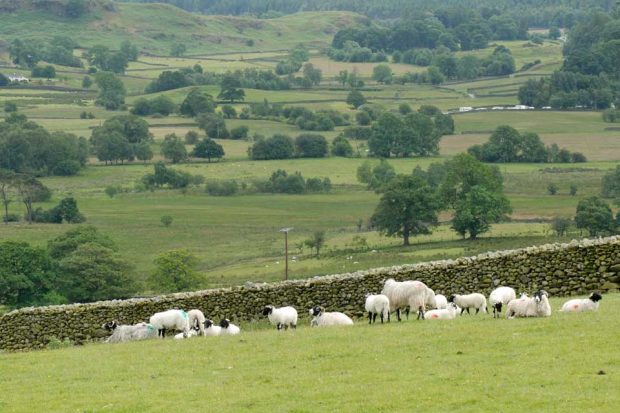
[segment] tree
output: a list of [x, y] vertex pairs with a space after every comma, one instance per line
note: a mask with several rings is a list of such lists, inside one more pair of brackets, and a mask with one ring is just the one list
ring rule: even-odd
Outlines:
[[56, 77], [56, 72], [54, 67], [50, 65], [48, 65], [43, 67], [41, 66], [36, 66], [32, 68], [31, 75], [34, 78], [47, 78], [48, 80]]
[[334, 156], [347, 157], [351, 157], [353, 154], [353, 149], [351, 145], [347, 139], [341, 134], [334, 139], [332, 143], [332, 155]]
[[510, 212], [510, 208], [508, 200], [501, 194], [490, 191], [483, 187], [476, 185], [471, 188], [465, 195], [456, 202], [454, 216], [452, 222], [452, 228], [459, 234], [464, 237], [468, 233], [470, 239], [475, 240], [479, 234], [486, 232], [490, 229], [492, 223], [498, 222], [504, 218], [506, 214]]
[[244, 140], [248, 138], [249, 128], [249, 127], [245, 125], [241, 125], [230, 130], [230, 138], [236, 140]]
[[313, 86], [319, 85], [322, 78], [322, 71], [314, 67], [312, 63], [306, 63], [303, 67], [303, 74], [304, 84], [309, 85], [315, 85]]
[[608, 172], [603, 176], [601, 183], [601, 191], [602, 197], [607, 198], [620, 198], [620, 165], [615, 167], [615, 169]]
[[577, 228], [583, 228], [589, 231], [590, 236], [596, 236], [600, 234], [611, 233], [614, 231], [615, 224], [610, 206], [603, 200], [597, 197], [590, 197], [579, 201], [576, 211], [575, 222]]
[[236, 118], [237, 114], [235, 109], [233, 106], [229, 105], [223, 105], [221, 108], [222, 115], [227, 119], [232, 119]]
[[91, 87], [93, 83], [92, 79], [88, 76], [85, 76], [82, 81], [82, 87], [87, 89]]
[[68, 0], [65, 6], [65, 15], [72, 18], [77, 18], [88, 12], [88, 6], [85, 0]]
[[172, 100], [168, 97], [164, 95], [161, 95], [153, 99], [148, 102], [148, 106], [151, 114], [158, 114], [163, 116], [167, 116], [171, 114], [176, 110], [176, 106]]
[[160, 221], [165, 227], [169, 227], [172, 223], [173, 221], [173, 217], [169, 215], [165, 215], [161, 217]]
[[116, 252], [118, 249], [114, 242], [107, 236], [100, 233], [96, 227], [89, 225], [81, 225], [66, 232], [66, 233], [48, 241], [47, 248], [50, 257], [56, 260], [60, 260], [70, 255], [81, 245], [89, 243], [99, 245]]
[[56, 278], [52, 263], [44, 249], [32, 247], [28, 243], [22, 242], [7, 241], [0, 243], [0, 304], [10, 307], [21, 307], [29, 305], [39, 305], [59, 303], [60, 302], [50, 302], [51, 294]]
[[305, 158], [319, 158], [327, 156], [328, 152], [328, 144], [326, 139], [322, 135], [310, 134], [302, 134], [297, 137], [295, 141], [296, 153], [298, 157]]
[[188, 154], [182, 139], [178, 137], [174, 134], [170, 134], [165, 136], [164, 140], [161, 146], [161, 153], [164, 158], [169, 159], [172, 163], [176, 163], [187, 160]]
[[389, 158], [396, 143], [401, 140], [401, 136], [404, 128], [401, 118], [396, 115], [389, 112], [384, 112], [372, 126], [372, 134], [368, 142], [368, 146], [370, 153], [372, 156]]
[[547, 191], [550, 195], [554, 195], [557, 193], [558, 189], [557, 185], [554, 183], [549, 183], [547, 187]]
[[16, 103], [11, 101], [6, 101], [4, 105], [4, 111], [7, 113], [12, 113], [17, 112], [18, 108]]
[[188, 94], [181, 104], [179, 111], [182, 115], [193, 117], [197, 116], [202, 113], [210, 113], [214, 112], [216, 106], [212, 96], [197, 89], [192, 89]]
[[553, 40], [557, 40], [561, 35], [561, 33], [560, 29], [556, 26], [552, 26], [549, 28], [548, 37]]
[[184, 55], [187, 50], [187, 47], [182, 43], [175, 43], [171, 46], [171, 50], [170, 52], [171, 56], [178, 57], [182, 57], [180, 56]]
[[117, 110], [123, 105], [126, 92], [122, 81], [116, 77], [112, 72], [96, 72], [95, 81], [99, 89], [99, 93], [95, 102], [97, 105], [105, 107], [108, 110]]
[[196, 119], [196, 123], [198, 124], [199, 128], [205, 130], [206, 134], [210, 137], [216, 139], [224, 139], [229, 138], [229, 131], [227, 130], [225, 121], [222, 116], [212, 113], [201, 113]]
[[41, 202], [49, 200], [51, 197], [51, 191], [39, 181], [35, 178], [30, 176], [21, 176], [14, 181], [19, 195], [27, 210], [27, 219], [29, 224], [32, 224], [33, 220], [33, 209], [32, 204], [36, 202]]
[[288, 135], [276, 134], [269, 138], [256, 140], [249, 151], [250, 158], [254, 160], [285, 159], [292, 158], [294, 154], [294, 145], [293, 141]]
[[406, 115], [412, 112], [412, 109], [410, 105], [406, 103], [401, 103], [403, 104], [400, 104], [398, 109], [400, 114], [402, 115]]
[[185, 249], [178, 249], [162, 253], [157, 256], [154, 261], [156, 269], [152, 274], [150, 279], [152, 288], [160, 292], [173, 292], [186, 291], [198, 288], [200, 284], [200, 280], [196, 271], [198, 260], [192, 253]]
[[569, 193], [571, 196], [575, 196], [577, 193], [578, 189], [577, 185], [573, 184], [571, 184], [569, 189]]
[[184, 140], [185, 138], [185, 144], [190, 145], [194, 145], [198, 142], [199, 138], [199, 134], [196, 131], [190, 130], [186, 133]]
[[11, 189], [15, 183], [16, 175], [11, 171], [4, 169], [0, 169], [0, 201], [5, 209], [4, 220], [5, 224], [8, 224], [9, 220], [8, 208], [10, 204], [13, 200], [11, 198]]
[[393, 166], [388, 163], [385, 159], [381, 159], [378, 165], [373, 168], [370, 161], [365, 161], [357, 170], [357, 177], [358, 181], [367, 184], [368, 189], [373, 189], [378, 191], [391, 180], [396, 176], [396, 174]]
[[306, 244], [309, 248], [317, 250], [315, 256], [318, 257], [320, 256], [320, 249], [324, 246], [325, 242], [325, 231], [316, 231], [311, 238], [305, 241], [305, 246]]
[[335, 80], [341, 84], [342, 84], [343, 89], [346, 86], [348, 77], [348, 71], [346, 70], [343, 70], [339, 71], [338, 75], [335, 76]]
[[555, 217], [551, 222], [551, 229], [555, 232], [558, 237], [563, 236], [566, 234], [572, 223], [572, 221], [570, 218], [560, 217]]
[[379, 83], [388, 84], [392, 82], [392, 71], [389, 66], [385, 64], [374, 66], [373, 70], [372, 79]]
[[131, 264], [109, 248], [95, 243], [86, 243], [78, 245], [75, 250], [59, 261], [59, 270], [64, 276], [59, 279], [60, 291], [72, 302], [89, 302], [103, 300], [128, 298], [137, 291], [137, 287], [131, 274], [132, 268]]
[[9, 78], [4, 75], [5, 74], [0, 73], [0, 87], [2, 87], [6, 86], [10, 84], [10, 82]]
[[244, 101], [245, 94], [244, 90], [240, 88], [241, 84], [239, 79], [231, 75], [225, 75], [222, 79], [220, 84], [221, 90], [218, 96], [218, 99], [226, 100], [233, 104], [235, 100]]
[[347, 96], [346, 103], [352, 106], [356, 109], [363, 105], [366, 101], [365, 97], [363, 95], [360, 91], [356, 90], [352, 90]]
[[207, 158], [210, 163], [212, 158], [220, 159], [225, 155], [223, 147], [211, 139], [209, 138], [205, 138], [197, 143], [192, 152], [191, 156], [199, 158]]
[[440, 208], [440, 204], [434, 191], [427, 182], [418, 177], [403, 175], [397, 175], [381, 189], [382, 197], [371, 218], [371, 222], [374, 227], [388, 236], [395, 236], [402, 237], [404, 246], [410, 245], [409, 237], [421, 234], [431, 234], [431, 226], [436, 226], [438, 222], [437, 214]]
[[130, 42], [129, 40], [126, 40], [121, 43], [120, 52], [125, 56], [128, 61], [137, 61], [139, 52], [137, 47]]

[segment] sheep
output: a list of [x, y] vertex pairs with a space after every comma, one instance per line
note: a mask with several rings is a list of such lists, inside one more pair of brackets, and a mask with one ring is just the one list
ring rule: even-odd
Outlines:
[[166, 329], [182, 331], [186, 337], [190, 329], [188, 313], [182, 310], [174, 309], [156, 313], [150, 317], [149, 322], [151, 324], [158, 330], [158, 336], [165, 338]]
[[204, 331], [205, 331], [204, 335], [208, 337], [209, 336], [220, 336], [222, 333], [222, 328], [218, 325], [214, 325], [213, 321], [209, 319], [208, 319], [204, 321]]
[[440, 294], [435, 295], [436, 307], [438, 309], [446, 309], [448, 306], [447, 298], [444, 295]]
[[566, 302], [562, 307], [560, 311], [565, 312], [573, 312], [594, 311], [598, 310], [599, 305], [599, 301], [602, 300], [602, 296], [598, 292], [594, 292], [586, 299], [573, 299]]
[[547, 317], [551, 315], [551, 310], [546, 291], [540, 290], [534, 293], [533, 297], [524, 297], [512, 300], [508, 303], [506, 310], [506, 318], [523, 317]]
[[237, 326], [231, 323], [229, 319], [222, 319], [219, 324], [222, 330], [221, 331], [221, 335], [236, 335], [240, 333], [240, 328]]
[[152, 338], [154, 338], [156, 330], [152, 325], [143, 322], [133, 325], [119, 325], [117, 321], [113, 320], [102, 325], [102, 328], [108, 331], [112, 331], [112, 335], [107, 338], [104, 342], [111, 343], [116, 343], [141, 340]]
[[462, 315], [465, 310], [470, 314], [470, 308], [475, 308], [477, 315], [481, 308], [487, 314], [487, 305], [485, 296], [479, 293], [471, 293], [473, 294], [462, 295], [454, 294], [449, 297], [448, 301], [455, 304], [461, 308], [460, 314]]
[[419, 281], [410, 281], [398, 282], [393, 279], [389, 279], [385, 281], [381, 294], [386, 295], [390, 303], [390, 311], [396, 311], [398, 321], [401, 321], [400, 310], [405, 307], [407, 319], [411, 308], [418, 310], [418, 319], [423, 318], [427, 303], [435, 307], [436, 303], [434, 292], [423, 283]]
[[492, 291], [489, 297], [489, 301], [493, 309], [493, 318], [499, 318], [503, 305], [507, 305], [510, 301], [516, 299], [516, 293], [514, 289], [510, 287], [506, 287], [502, 286], [497, 288]]
[[315, 317], [310, 324], [319, 327], [334, 326], [343, 325], [341, 326], [349, 325], [353, 325], [353, 320], [343, 313], [339, 312], [325, 312], [325, 308], [320, 306], [316, 306], [309, 310], [310, 314]]
[[383, 324], [386, 318], [389, 323], [390, 319], [390, 307], [389, 298], [381, 293], [377, 295], [367, 295], [365, 303], [365, 309], [368, 313], [369, 324], [374, 323], [376, 319], [377, 314], [380, 314], [381, 323]]
[[206, 319], [204, 315], [199, 309], [194, 309], [187, 312], [190, 328], [194, 329], [198, 329], [199, 333], [204, 336], [205, 332], [204, 329], [204, 322]]
[[456, 304], [450, 303], [447, 308], [441, 309], [436, 309], [425, 312], [424, 317], [425, 320], [442, 319], [453, 319], [457, 317], [458, 308]]
[[174, 336], [174, 339], [178, 339], [176, 340], [194, 337], [198, 335], [199, 335], [199, 329], [192, 328], [186, 335], [183, 333], [179, 333]]
[[278, 331], [283, 328], [286, 330], [289, 326], [293, 329], [296, 329], [296, 327], [298, 316], [296, 309], [290, 306], [277, 308], [271, 305], [268, 305], [263, 308], [262, 315], [267, 316], [271, 324], [276, 326]]

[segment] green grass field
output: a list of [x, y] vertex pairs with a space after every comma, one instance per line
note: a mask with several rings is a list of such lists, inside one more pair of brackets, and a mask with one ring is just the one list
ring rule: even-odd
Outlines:
[[243, 334], [236, 336], [138, 342], [122, 344], [90, 344], [80, 347], [0, 355], [0, 410], [9, 413], [42, 411], [51, 412], [134, 412], [138, 411], [301, 412], [331, 411], [346, 412], [475, 411], [578, 411], [615, 412], [620, 401], [620, 357], [617, 350], [617, 314], [620, 309], [620, 294], [608, 294], [604, 298], [597, 313], [565, 314], [556, 311], [565, 299], [551, 298], [553, 316], [543, 319], [494, 320], [490, 315], [468, 316], [437, 322], [410, 321], [370, 326], [360, 319], [353, 327], [316, 329], [307, 327], [308, 320], [303, 318], [297, 331], [277, 332], [265, 323], [240, 324]]

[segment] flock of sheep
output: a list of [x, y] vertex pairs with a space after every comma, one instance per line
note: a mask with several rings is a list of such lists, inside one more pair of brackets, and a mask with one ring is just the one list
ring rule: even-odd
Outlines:
[[[367, 295], [365, 305], [369, 323], [375, 323], [378, 315], [382, 323], [390, 320], [390, 314], [396, 312], [398, 321], [401, 321], [401, 311], [404, 311], [408, 319], [410, 309], [417, 310], [417, 319], [453, 319], [467, 311], [475, 309], [477, 314], [481, 311], [487, 313], [487, 299], [483, 294], [475, 293], [464, 295], [454, 294], [448, 298], [435, 292], [421, 281], [397, 281], [388, 278], [384, 284], [381, 294]], [[240, 333], [240, 328], [223, 318], [217, 326], [198, 309], [187, 311], [173, 309], [151, 315], [148, 324], [144, 322], [133, 325], [120, 325], [115, 321], [107, 322], [101, 327], [113, 333], [105, 342], [125, 342], [165, 336], [167, 330], [178, 332], [174, 339], [183, 339], [198, 335], [205, 336], [235, 335]], [[514, 288], [502, 286], [493, 290], [489, 296], [494, 318], [498, 317], [505, 305], [507, 318], [522, 317], [547, 317], [552, 314], [547, 292], [539, 289], [530, 297], [523, 293], [518, 299]], [[296, 329], [298, 314], [295, 308], [289, 306], [278, 308], [267, 304], [262, 312], [278, 330], [291, 328]], [[342, 312], [326, 312], [322, 306], [315, 306], [308, 311], [312, 317], [310, 325], [318, 327], [345, 325], [354, 325], [353, 320]], [[560, 311], [567, 312], [577, 312], [597, 310], [602, 296], [594, 291], [587, 299], [573, 299], [565, 302]]]

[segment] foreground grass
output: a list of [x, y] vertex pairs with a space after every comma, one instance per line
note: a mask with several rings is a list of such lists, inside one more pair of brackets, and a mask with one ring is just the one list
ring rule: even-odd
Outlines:
[[617, 314], [620, 309], [620, 294], [606, 295], [597, 314], [563, 314], [555, 311], [565, 299], [552, 299], [553, 314], [549, 319], [494, 320], [489, 316], [466, 316], [456, 320], [436, 323], [411, 321], [386, 325], [368, 326], [362, 321], [352, 328], [314, 329], [303, 327], [294, 332], [279, 333], [242, 324], [242, 336], [204, 339], [153, 341], [113, 345], [98, 344], [59, 350], [0, 355], [0, 409], [4, 412], [78, 412], [91, 411], [134, 412], [138, 411], [299, 412], [331, 411], [351, 412], [470, 411], [616, 411], [620, 398], [620, 357], [617, 351]]

